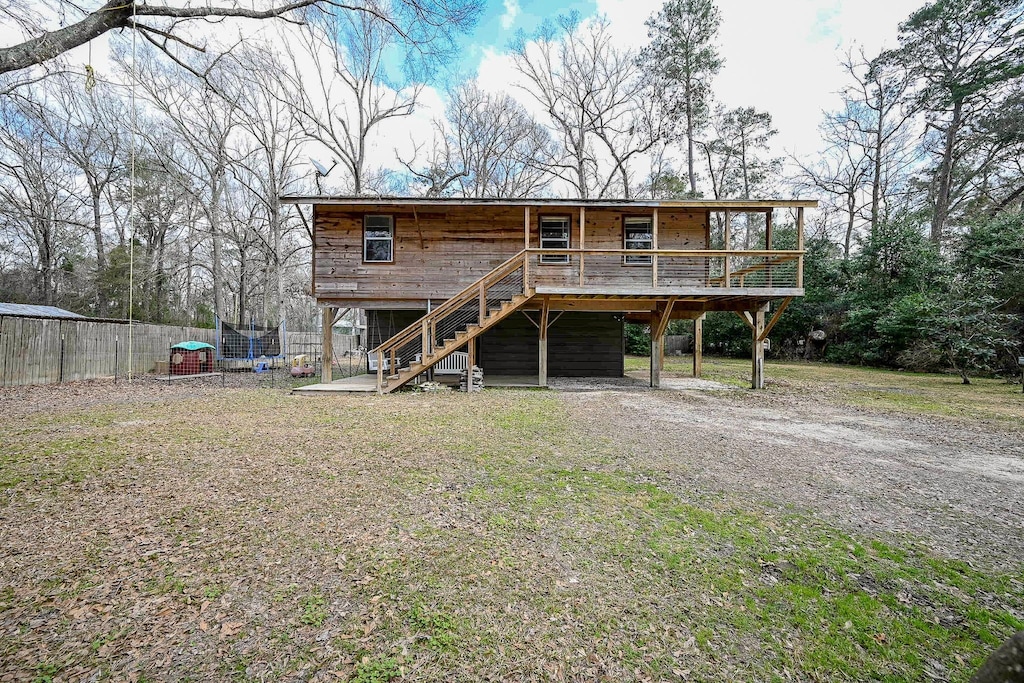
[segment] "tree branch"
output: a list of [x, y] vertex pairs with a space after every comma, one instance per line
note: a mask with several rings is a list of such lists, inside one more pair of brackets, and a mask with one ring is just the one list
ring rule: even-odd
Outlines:
[[[234, 17], [256, 19], [276, 18], [295, 10], [324, 3], [324, 0], [296, 0], [261, 11], [235, 7], [176, 7], [139, 4], [132, 0], [108, 0], [105, 4], [78, 22], [9, 47], [0, 48], [0, 74], [24, 69], [50, 60], [74, 48], [83, 45], [113, 29], [132, 28], [133, 16], [140, 17], [146, 16], [172, 18], [187, 20], [215, 17]], [[343, 9], [359, 9], [343, 5], [334, 5]]]

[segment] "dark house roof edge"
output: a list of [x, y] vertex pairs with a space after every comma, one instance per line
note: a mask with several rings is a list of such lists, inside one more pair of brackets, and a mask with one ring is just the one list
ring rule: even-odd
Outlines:
[[809, 208], [818, 207], [818, 201], [813, 199], [715, 200], [658, 200], [533, 198], [513, 199], [427, 198], [382, 196], [305, 195], [284, 195], [279, 198], [281, 202], [291, 204], [370, 206], [390, 205], [395, 206], [417, 205], [426, 206], [572, 206], [663, 208], [726, 209]]

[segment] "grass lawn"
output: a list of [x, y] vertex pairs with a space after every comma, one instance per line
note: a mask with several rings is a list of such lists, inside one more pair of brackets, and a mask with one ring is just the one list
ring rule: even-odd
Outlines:
[[[838, 528], [811, 511], [699, 485], [681, 487], [637, 454], [626, 464], [618, 435], [585, 429], [576, 418], [577, 405], [556, 392], [493, 390], [470, 396], [455, 393], [294, 397], [278, 389], [167, 388], [98, 393], [87, 387], [41, 390], [7, 398], [0, 436], [0, 681], [114, 680], [159, 681], [237, 680], [458, 681], [497, 680], [964, 681], [997, 644], [1024, 625], [1024, 563], [1008, 569], [937, 555], [913, 539], [881, 538]], [[963, 389], [954, 379], [859, 369], [768, 363], [770, 392], [944, 419], [993, 421], [999, 429], [1018, 429], [1024, 419], [1021, 400], [1002, 400], [1013, 388], [987, 380]], [[742, 384], [746, 364], [716, 360], [705, 364], [709, 379]], [[749, 401], [747, 392], [721, 392], [720, 401]], [[685, 363], [668, 359], [668, 372], [689, 370]], [[641, 371], [642, 360], [630, 358], [626, 368]]]

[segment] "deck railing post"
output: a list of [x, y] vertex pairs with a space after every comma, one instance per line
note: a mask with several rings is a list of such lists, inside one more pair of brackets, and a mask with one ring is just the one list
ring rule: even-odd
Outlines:
[[483, 321], [487, 314], [486, 286], [484, 281], [482, 280], [479, 285], [478, 291], [479, 305], [479, 315], [478, 324], [483, 326]]
[[383, 350], [379, 348], [377, 351], [377, 389], [379, 394], [383, 394], [384, 382], [384, 357]]
[[[797, 211], [797, 250], [804, 251], [804, 210], [801, 206]], [[797, 259], [796, 288], [803, 288], [803, 273], [804, 257], [801, 253]]]
[[[731, 210], [725, 209], [725, 215], [723, 233], [723, 249], [727, 252], [731, 250], [731, 238], [730, 234], [731, 226]], [[723, 268], [723, 286], [727, 288], [731, 286], [730, 257], [725, 254]]]
[[[652, 210], [652, 247], [655, 252], [659, 249], [659, 219], [657, 207]], [[651, 258], [652, 268], [652, 287], [658, 287], [658, 270], [659, 258], [656, 252]]]

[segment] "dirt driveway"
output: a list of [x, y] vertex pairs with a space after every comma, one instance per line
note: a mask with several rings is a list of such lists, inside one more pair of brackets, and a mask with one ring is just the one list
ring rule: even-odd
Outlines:
[[1009, 567], [1024, 556], [1024, 443], [1019, 435], [992, 425], [936, 418], [886, 414], [832, 403], [814, 395], [808, 397], [744, 391], [670, 390], [650, 391], [634, 381], [624, 386], [587, 391], [568, 383], [562, 396], [581, 425], [591, 433], [610, 436], [621, 444], [623, 457], [634, 466], [661, 470], [682, 489], [711, 489], [806, 509], [853, 531], [907, 535], [941, 555]]

